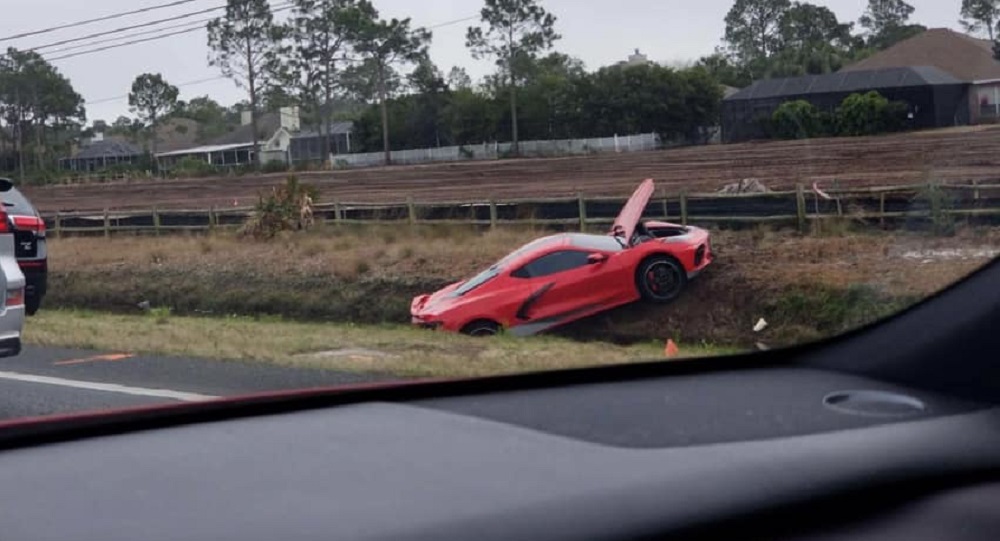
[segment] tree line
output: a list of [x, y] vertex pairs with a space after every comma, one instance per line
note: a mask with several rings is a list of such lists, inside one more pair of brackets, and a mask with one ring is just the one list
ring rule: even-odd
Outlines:
[[[226, 108], [207, 97], [180, 102], [178, 88], [155, 72], [138, 75], [129, 92], [129, 106], [135, 118], [121, 117], [105, 129], [147, 141], [148, 151], [155, 153], [156, 138], [144, 137], [170, 117], [197, 120], [201, 139], [210, 139], [239, 124], [240, 111], [249, 111], [257, 138], [261, 114], [285, 105], [299, 105], [306, 126], [327, 136], [334, 120], [355, 120], [358, 150], [388, 150], [512, 140], [515, 153], [519, 140], [608, 136], [617, 133], [656, 132], [665, 138], [698, 141], [703, 127], [717, 123], [723, 86], [742, 87], [764, 78], [829, 73], [926, 29], [910, 21], [915, 9], [903, 0], [870, 0], [856, 21], [842, 21], [826, 7], [790, 0], [735, 0], [725, 19], [724, 39], [716, 51], [687, 67], [675, 69], [653, 63], [623, 64], [588, 71], [581, 61], [556, 51], [558, 18], [538, 0], [483, 0], [478, 21], [466, 29], [466, 45], [475, 57], [493, 59], [496, 71], [476, 83], [458, 66], [445, 73], [432, 62], [427, 51], [434, 34], [409, 20], [383, 17], [370, 0], [291, 0], [289, 18], [278, 21], [268, 0], [227, 0], [223, 13], [207, 25], [208, 62], [246, 91], [246, 101]], [[0, 57], [0, 169], [49, 166], [86, 132], [84, 102], [68, 80], [37, 53], [10, 49]], [[960, 0], [959, 11], [966, 31], [996, 37], [1000, 0]]]

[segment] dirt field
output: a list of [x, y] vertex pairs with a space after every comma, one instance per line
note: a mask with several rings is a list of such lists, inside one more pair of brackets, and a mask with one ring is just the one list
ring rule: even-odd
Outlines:
[[[400, 202], [411, 196], [417, 201], [465, 201], [571, 195], [575, 194], [619, 196], [628, 194], [642, 178], [654, 178], [666, 191], [715, 191], [725, 184], [744, 178], [757, 177], [773, 188], [789, 187], [799, 182], [823, 181], [829, 187], [834, 179], [842, 185], [886, 185], [922, 182], [932, 179], [949, 182], [999, 179], [1000, 173], [1000, 126], [940, 130], [879, 137], [828, 139], [699, 147], [654, 152], [553, 159], [513, 160], [364, 169], [299, 174], [301, 178], [320, 187], [322, 201], [375, 202]], [[42, 211], [144, 208], [205, 208], [212, 206], [250, 205], [261, 191], [284, 180], [284, 174], [261, 176], [30, 188], [25, 191]]]

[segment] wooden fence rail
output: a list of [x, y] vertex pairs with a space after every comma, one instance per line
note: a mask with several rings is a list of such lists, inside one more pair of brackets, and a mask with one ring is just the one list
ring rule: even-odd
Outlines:
[[[857, 220], [876, 221], [883, 226], [888, 219], [919, 219], [943, 216], [989, 218], [1000, 216], [1000, 184], [972, 184], [898, 186], [817, 191], [802, 184], [793, 191], [741, 194], [668, 194], [663, 192], [650, 203], [646, 214], [651, 218], [677, 221], [685, 225], [692, 223], [730, 224], [775, 223], [795, 224], [802, 231], [808, 230], [809, 223], [847, 216]], [[578, 195], [574, 197], [499, 200], [471, 202], [418, 202], [410, 198], [396, 204], [335, 201], [314, 206], [315, 221], [341, 225], [387, 222], [411, 225], [455, 224], [497, 227], [505, 225], [576, 226], [583, 230], [593, 226], [612, 224], [618, 206], [625, 202], [623, 197]], [[184, 231], [206, 231], [238, 228], [253, 212], [253, 207], [166, 210], [155, 207], [149, 210], [114, 210], [48, 213], [43, 215], [53, 235], [76, 234], [150, 233], [157, 234]], [[527, 217], [515, 215], [521, 209], [532, 214]], [[538, 208], [543, 213], [561, 217], [537, 216]], [[605, 205], [603, 213], [594, 208]]]

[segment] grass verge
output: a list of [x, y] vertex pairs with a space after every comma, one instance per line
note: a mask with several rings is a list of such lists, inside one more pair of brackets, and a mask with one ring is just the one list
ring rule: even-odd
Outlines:
[[[601, 343], [580, 343], [553, 337], [477, 339], [398, 326], [373, 326], [303, 323], [273, 319], [181, 317], [161, 312], [144, 316], [116, 315], [90, 311], [46, 310], [30, 320], [24, 338], [29, 345], [67, 347], [231, 361], [254, 361], [294, 367], [386, 374], [404, 377], [471, 377], [641, 362], [664, 358], [664, 344], [650, 342], [624, 347]], [[682, 358], [732, 353], [732, 349], [681, 344]]]
[[[410, 301], [416, 295], [433, 291], [453, 281], [469, 277], [543, 232], [516, 228], [484, 232], [457, 226], [319, 228], [305, 233], [283, 234], [271, 242], [254, 242], [231, 235], [52, 239], [49, 286], [43, 310], [55, 308], [93, 310], [129, 315], [141, 314], [140, 305], [171, 311], [173, 315], [221, 317], [271, 315], [291, 320], [375, 325], [408, 323]], [[713, 231], [713, 246], [717, 259], [707, 272], [692, 282], [680, 299], [666, 306], [637, 303], [564, 327], [553, 334], [585, 341], [609, 341], [620, 345], [672, 339], [678, 342], [753, 345], [760, 340], [770, 345], [790, 344], [836, 334], [874, 321], [945, 287], [987, 262], [1000, 244], [1000, 228], [966, 228], [947, 238], [904, 232], [871, 233], [826, 231], [822, 236], [803, 236], [761, 227], [743, 231]], [[763, 316], [771, 324], [766, 334], [754, 333], [752, 327]]]

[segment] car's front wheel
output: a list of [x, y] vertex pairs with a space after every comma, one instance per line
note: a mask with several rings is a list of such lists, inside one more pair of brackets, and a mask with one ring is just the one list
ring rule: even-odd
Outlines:
[[674, 258], [667, 256], [653, 256], [643, 261], [638, 268], [636, 279], [639, 291], [643, 298], [649, 301], [657, 303], [667, 303], [672, 301], [680, 295], [686, 285], [687, 275], [682, 265]]
[[463, 328], [461, 332], [466, 335], [476, 337], [484, 337], [495, 336], [499, 334], [501, 329], [500, 325], [491, 321], [482, 320], [471, 323]]

